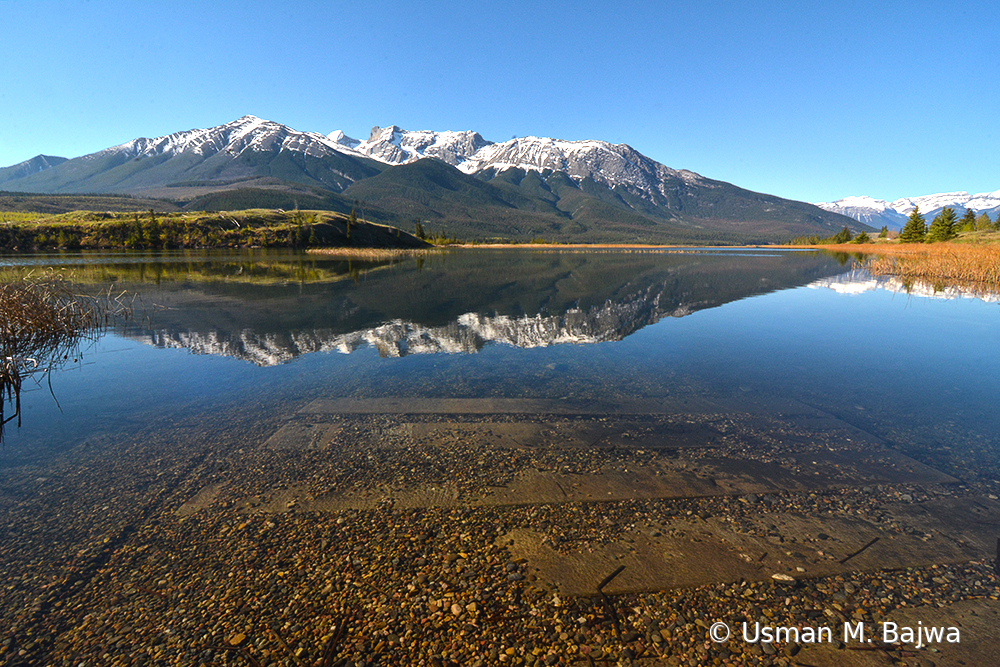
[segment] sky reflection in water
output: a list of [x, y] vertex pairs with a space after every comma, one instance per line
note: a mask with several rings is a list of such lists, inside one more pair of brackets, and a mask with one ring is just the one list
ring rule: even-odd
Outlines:
[[993, 405], [998, 392], [1000, 333], [997, 304], [971, 298], [937, 299], [880, 289], [850, 293], [860, 279], [831, 257], [803, 253], [691, 251], [680, 253], [596, 253], [470, 252], [383, 265], [297, 256], [194, 255], [179, 257], [65, 257], [62, 263], [91, 267], [77, 276], [94, 284], [112, 282], [139, 293], [146, 304], [156, 304], [149, 327], [107, 335], [83, 353], [83, 362], [52, 377], [57, 405], [45, 386], [24, 395], [24, 427], [10, 430], [2, 457], [13, 464], [19, 452], [60, 450], [96, 436], [198, 411], [222, 413], [250, 403], [262, 410], [286, 410], [319, 397], [468, 396], [616, 398], [669, 396], [756, 401], [773, 397], [806, 402], [884, 436], [959, 440], [990, 438], [1000, 427]]

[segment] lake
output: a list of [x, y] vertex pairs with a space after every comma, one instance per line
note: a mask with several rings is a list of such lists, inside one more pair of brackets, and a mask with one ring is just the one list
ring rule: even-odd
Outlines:
[[[754, 643], [704, 641], [703, 623], [757, 617], [771, 604], [791, 621], [815, 618], [811, 600], [838, 601], [844, 619], [952, 624], [962, 614], [997, 613], [984, 599], [998, 591], [991, 561], [999, 529], [1000, 317], [997, 300], [872, 279], [849, 257], [776, 249], [462, 249], [379, 261], [282, 252], [85, 253], [0, 258], [0, 266], [58, 271], [85, 293], [112, 288], [133, 297], [134, 317], [126, 327], [107, 332], [22, 395], [22, 426], [7, 425], [0, 457], [0, 559], [15, 576], [4, 594], [4, 622], [15, 629], [0, 655], [30, 664], [148, 661], [153, 664], [300, 664], [535, 664], [558, 664], [598, 657], [770, 660]], [[919, 578], [926, 571], [950, 584], [929, 594]], [[837, 647], [810, 647], [819, 661]], [[596, 586], [623, 565], [604, 590]]]

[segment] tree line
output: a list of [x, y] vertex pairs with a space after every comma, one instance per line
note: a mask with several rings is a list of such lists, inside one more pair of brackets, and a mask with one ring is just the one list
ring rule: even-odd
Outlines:
[[[935, 217], [929, 226], [916, 206], [899, 235], [899, 241], [905, 243], [933, 242], [946, 241], [957, 237], [960, 232], [987, 231], [1000, 231], [1000, 211], [995, 222], [984, 212], [978, 215], [973, 210], [967, 210], [963, 217], [959, 219], [953, 208], [946, 207]], [[864, 231], [856, 236], [845, 226], [841, 231], [830, 237], [822, 238], [817, 235], [804, 236], [793, 239], [791, 245], [813, 245], [854, 243], [859, 244], [872, 242], [872, 238]], [[884, 225], [876, 238], [888, 238], [888, 227]]]
[[960, 220], [952, 208], [946, 207], [934, 218], [929, 227], [920, 211], [919, 207], [915, 207], [900, 233], [899, 240], [905, 243], [936, 242], [949, 240], [956, 237], [959, 232], [976, 231], [1000, 231], [1000, 211], [993, 222], [985, 212], [977, 216], [974, 211], [968, 209]]
[[192, 220], [182, 219], [169, 215], [159, 216], [151, 208], [146, 215], [132, 214], [130, 218], [98, 213], [88, 214], [78, 222], [40, 223], [36, 222], [0, 224], [0, 250], [38, 250], [96, 248], [120, 248], [153, 250], [170, 249], [229, 247], [274, 247], [301, 248], [314, 246], [351, 244], [351, 233], [358, 224], [353, 216], [342, 226], [323, 222], [314, 214], [306, 214], [299, 211], [265, 220], [239, 214], [207, 214]]

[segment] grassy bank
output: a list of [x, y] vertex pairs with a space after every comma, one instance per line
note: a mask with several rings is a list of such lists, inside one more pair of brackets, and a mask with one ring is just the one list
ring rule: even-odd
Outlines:
[[889, 275], [897, 277], [904, 281], [923, 281], [938, 288], [956, 287], [977, 292], [1000, 292], [1000, 244], [995, 237], [1000, 237], [1000, 233], [989, 232], [965, 236], [950, 242], [923, 244], [885, 243], [873, 244], [849, 244], [813, 246], [826, 251], [847, 253], [859, 256], [865, 269], [875, 276]]
[[0, 212], [0, 250], [21, 251], [67, 249], [173, 249], [196, 248], [284, 247], [303, 248], [321, 246], [395, 248], [420, 248], [427, 244], [411, 235], [392, 227], [354, 220], [342, 214], [325, 211], [292, 211], [253, 209], [233, 212], [110, 212], [76, 211], [53, 215]]

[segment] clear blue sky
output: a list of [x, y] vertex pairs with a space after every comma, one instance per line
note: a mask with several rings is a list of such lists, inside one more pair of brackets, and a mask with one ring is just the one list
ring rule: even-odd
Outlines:
[[526, 135], [624, 142], [662, 163], [755, 190], [806, 201], [826, 201], [860, 193], [886, 199], [956, 190], [980, 192], [1000, 190], [1000, 12], [994, 0], [975, 2], [832, 1], [828, 2], [643, 1], [637, 2], [455, 1], [397, 2], [150, 2], [0, 0], [0, 166], [12, 165], [40, 153], [74, 157], [136, 138], [217, 125], [248, 113], [324, 135], [336, 129], [364, 139], [373, 125], [436, 130], [474, 129], [494, 142]]

